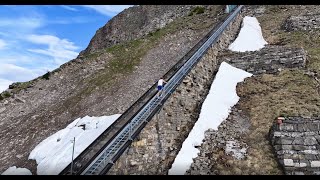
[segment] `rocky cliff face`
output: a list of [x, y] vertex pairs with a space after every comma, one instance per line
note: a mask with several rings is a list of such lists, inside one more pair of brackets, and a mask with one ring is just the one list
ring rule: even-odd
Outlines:
[[226, 56], [220, 56], [220, 61], [223, 62], [223, 61], [233, 65], [233, 66], [244, 70], [255, 75], [259, 74], [268, 73], [276, 73], [286, 68], [301, 68], [305, 66], [307, 57], [306, 58], [306, 53], [303, 48], [292, 48], [280, 46], [267, 45], [267, 46], [258, 51], [251, 52], [237, 53], [232, 53]]
[[318, 14], [311, 14], [295, 16], [290, 16], [285, 22], [283, 26], [284, 29], [288, 31], [292, 31], [303, 30], [308, 31], [318, 29], [320, 29], [320, 14], [316, 13]]
[[178, 17], [186, 16], [194, 6], [190, 5], [164, 5], [160, 6], [156, 5], [143, 5], [141, 6], [137, 6], [131, 7], [118, 14], [117, 16], [113, 18], [103, 27], [98, 30], [95, 35], [90, 42], [89, 46], [85, 50], [80, 53], [80, 56], [86, 54], [94, 52], [100, 49], [107, 48], [113, 45], [126, 41], [138, 38], [156, 30], [164, 27]]

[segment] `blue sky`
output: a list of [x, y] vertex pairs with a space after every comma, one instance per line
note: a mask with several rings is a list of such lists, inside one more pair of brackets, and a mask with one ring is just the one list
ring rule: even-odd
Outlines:
[[39, 76], [58, 67], [62, 64], [76, 57], [81, 50], [85, 49], [97, 30], [104, 25], [114, 16], [129, 6], [121, 5], [71, 5], [67, 6], [61, 5], [28, 5], [24, 6], [20, 5], [0, 5], [0, 92], [8, 88], [8, 85], [14, 82], [22, 82], [30, 80]]

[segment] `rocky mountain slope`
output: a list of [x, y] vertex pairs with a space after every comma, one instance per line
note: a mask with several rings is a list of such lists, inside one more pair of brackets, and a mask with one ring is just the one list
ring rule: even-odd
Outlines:
[[[34, 161], [27, 160], [30, 151], [42, 140], [64, 127], [75, 119], [86, 115], [95, 116], [109, 115], [123, 112], [161, 76], [187, 52], [215, 25], [225, 16], [223, 6], [135, 6], [127, 9], [111, 20], [103, 27], [99, 29], [87, 48], [75, 59], [63, 65], [54, 71], [29, 82], [13, 84], [8, 91], [1, 94], [0, 101], [0, 172], [14, 165], [31, 169], [35, 175], [36, 165]], [[224, 60], [239, 67], [256, 74], [237, 85], [237, 93], [240, 97], [238, 104], [233, 108], [228, 118], [219, 127], [217, 131], [208, 130], [203, 144], [199, 147], [200, 153], [186, 174], [284, 174], [283, 167], [278, 163], [269, 139], [269, 131], [277, 116], [319, 117], [320, 105], [320, 83], [318, 76], [320, 69], [320, 34], [318, 21], [320, 6], [273, 6], [245, 6], [242, 16], [248, 15], [257, 17], [262, 29], [265, 40], [270, 44], [259, 52], [247, 53], [233, 53], [229, 51], [211, 51], [205, 59], [211, 63], [218, 53], [217, 61]], [[189, 76], [180, 88], [189, 90], [173, 94], [172, 100], [167, 103], [161, 115], [168, 123], [153, 121], [139, 137], [146, 145], [138, 140], [132, 144], [142, 149], [155, 148], [159, 140], [170, 154], [159, 158], [168, 166], [178, 151], [178, 145], [173, 143], [173, 134], [184, 137], [188, 134], [186, 130], [173, 130], [178, 122], [190, 118], [192, 120], [184, 122], [190, 129], [195, 118], [188, 115], [196, 112], [191, 108], [190, 97], [204, 99], [204, 87], [196, 89], [201, 83], [192, 84]], [[121, 168], [111, 171], [115, 174], [124, 173], [119, 171], [139, 171], [164, 174], [165, 170], [156, 164], [144, 163], [145, 157], [153, 160], [152, 153], [139, 154], [131, 147], [132, 159], [121, 158], [114, 168], [126, 166], [128, 160], [128, 168]], [[187, 117], [175, 117], [182, 109], [188, 109]], [[197, 71], [198, 76], [191, 79], [200, 82], [214, 77], [203, 78]], [[198, 68], [205, 70], [209, 63], [201, 62]], [[142, 163], [134, 166], [130, 162]], [[167, 133], [171, 127], [172, 135]], [[156, 136], [163, 138], [155, 141]], [[185, 98], [179, 102], [177, 98]]]
[[34, 161], [27, 160], [30, 151], [41, 141], [64, 127], [75, 119], [86, 115], [93, 116], [98, 116], [122, 113], [150, 87], [161, 76], [187, 52], [218, 22], [225, 16], [223, 10], [224, 6], [215, 5], [203, 6], [170, 6], [137, 6], [129, 8], [112, 19], [103, 27], [99, 29], [91, 41], [87, 49], [82, 52], [79, 57], [63, 65], [57, 69], [29, 82], [13, 84], [9, 90], [1, 94], [0, 103], [0, 158], [0, 173], [12, 166], [25, 167], [31, 170], [35, 175], [36, 165]]
[[[274, 151], [269, 138], [269, 133], [272, 126], [278, 116], [290, 117], [291, 116], [309, 119], [318, 119], [320, 109], [319, 82], [318, 77], [320, 58], [320, 49], [318, 45], [320, 42], [320, 38], [319, 24], [317, 19], [320, 6], [287, 6], [289, 5], [277, 6], [246, 6], [243, 12], [247, 15], [254, 16], [259, 20], [263, 32], [263, 36], [270, 46], [276, 47], [285, 54], [290, 54], [295, 56], [300, 54], [293, 52], [284, 53], [292, 48], [301, 48], [305, 50], [306, 63], [305, 67], [292, 69], [286, 68], [279, 69], [278, 72], [268, 72], [248, 78], [237, 86], [237, 94], [241, 97], [238, 103], [232, 110], [227, 120], [220, 125], [217, 131], [208, 130], [203, 144], [199, 147], [200, 153], [199, 157], [195, 158], [193, 163], [187, 174], [241, 174], [250, 175], [261, 174], [265, 175], [286, 174], [292, 174], [285, 171], [289, 168], [284, 168], [281, 159], [277, 159], [278, 154]], [[265, 49], [253, 54], [259, 54], [263, 52], [267, 54], [278, 56], [293, 62], [294, 58], [280, 56], [271, 49]], [[240, 54], [236, 53], [225, 52], [222, 59], [230, 55], [229, 57], [238, 58]], [[319, 171], [319, 166], [312, 168], [305, 172], [314, 171], [316, 175]], [[252, 57], [251, 53], [241, 53], [244, 59]], [[257, 58], [253, 58], [256, 62], [263, 58], [266, 63], [268, 59], [262, 55]], [[317, 149], [314, 160], [320, 161], [319, 152]], [[244, 156], [240, 158], [235, 158], [238, 153]], [[290, 165], [291, 171], [296, 167]], [[299, 162], [305, 161], [302, 156]], [[255, 70], [260, 71], [259, 68], [252, 68]], [[305, 156], [311, 156], [307, 152]], [[293, 27], [292, 21], [296, 22]], [[319, 141], [316, 147], [319, 148]], [[302, 172], [297, 172], [300, 174], [305, 174]], [[278, 58], [272, 58], [273, 61]], [[259, 62], [255, 65], [259, 66]], [[231, 147], [232, 151], [228, 151]]]
[[80, 56], [86, 54], [101, 50], [101, 49], [110, 47], [113, 45], [139, 38], [147, 34], [156, 30], [164, 27], [178, 17], [182, 17], [190, 13], [192, 6], [184, 5], [179, 5], [175, 6], [169, 5], [158, 6], [154, 5], [147, 6], [136, 6], [126, 9], [113, 18], [104, 26], [99, 29], [91, 40], [89, 46], [85, 50], [80, 53]]

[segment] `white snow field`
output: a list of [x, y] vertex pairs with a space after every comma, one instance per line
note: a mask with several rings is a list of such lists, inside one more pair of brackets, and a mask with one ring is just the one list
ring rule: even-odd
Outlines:
[[242, 27], [235, 41], [230, 45], [228, 49], [239, 52], [254, 51], [259, 50], [264, 47], [268, 43], [264, 40], [261, 29], [260, 25], [257, 19], [254, 17], [245, 16], [242, 23]]
[[5, 171], [0, 175], [32, 175], [31, 171], [25, 168], [18, 168], [15, 166], [11, 166], [13, 167], [10, 167]]
[[[37, 175], [57, 175], [66, 167], [71, 163], [72, 159], [73, 140], [75, 136], [75, 139], [74, 159], [86, 148], [103, 132], [122, 114], [117, 114], [109, 116], [93, 117], [85, 116], [85, 117], [76, 119], [65, 128], [57, 132], [44, 140], [33, 149], [29, 155], [29, 159], [35, 159], [38, 165], [37, 168]], [[84, 131], [81, 125], [85, 125], [85, 129]]]
[[198, 119], [193, 128], [184, 142], [171, 168], [168, 173], [170, 175], [183, 175], [189, 169], [194, 158], [198, 156], [199, 150], [194, 146], [200, 146], [205, 136], [204, 132], [210, 128], [216, 130], [220, 123], [228, 117], [230, 110], [239, 100], [239, 98], [236, 93], [236, 87], [237, 83], [241, 82], [247, 77], [253, 76], [252, 74], [242, 70], [234, 67], [224, 62], [223, 61], [210, 88], [210, 91], [202, 105], [200, 114]]

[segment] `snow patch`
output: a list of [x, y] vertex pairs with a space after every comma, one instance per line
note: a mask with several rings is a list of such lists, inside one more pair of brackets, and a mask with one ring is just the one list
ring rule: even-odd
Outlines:
[[247, 148], [243, 147], [242, 149], [241, 146], [238, 141], [234, 140], [229, 140], [231, 141], [226, 141], [226, 146], [225, 150], [226, 154], [229, 154], [239, 160], [244, 158], [247, 152]]
[[15, 166], [11, 166], [13, 167], [10, 167], [0, 175], [32, 175], [31, 171], [29, 169], [23, 168], [18, 168]]
[[259, 50], [264, 47], [267, 43], [264, 39], [262, 35], [262, 33], [260, 25], [257, 19], [254, 17], [245, 16], [242, 23], [242, 27], [238, 36], [234, 42], [230, 45], [228, 49], [239, 52], [254, 51]]
[[233, 106], [240, 100], [236, 93], [236, 87], [237, 83], [241, 82], [247, 77], [253, 76], [252, 74], [242, 70], [234, 67], [224, 62], [222, 62], [219, 68], [219, 70], [210, 88], [210, 91], [202, 105], [200, 114], [198, 120], [189, 134], [187, 138], [183, 143], [181, 148], [171, 168], [168, 173], [170, 175], [182, 175], [189, 169], [192, 162], [194, 158], [198, 156], [199, 150], [194, 146], [200, 146], [205, 136], [205, 132], [210, 128], [216, 130], [220, 123], [227, 118], [230, 112], [232, 106]]
[[37, 168], [37, 175], [57, 175], [66, 167], [71, 163], [72, 159], [73, 140], [75, 136], [75, 139], [74, 159], [83, 151], [102, 133], [122, 114], [114, 114], [116, 115], [97, 117], [93, 117], [85, 116], [85, 117], [76, 119], [65, 128], [57, 132], [44, 140], [33, 149], [29, 155], [29, 159], [35, 159], [38, 165]]

